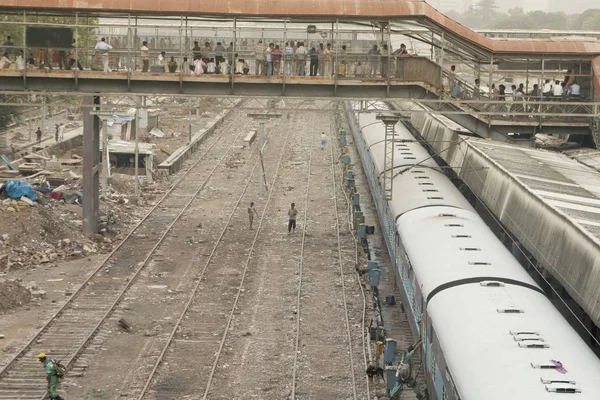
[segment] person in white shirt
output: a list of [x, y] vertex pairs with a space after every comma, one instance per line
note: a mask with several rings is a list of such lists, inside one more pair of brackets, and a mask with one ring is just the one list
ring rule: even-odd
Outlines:
[[63, 141], [64, 139], [64, 135], [65, 127], [64, 123], [60, 123], [58, 130], [58, 137], [59, 141]]
[[553, 90], [553, 93], [555, 97], [559, 97], [563, 96], [564, 92], [564, 87], [562, 86], [560, 81], [556, 80], [555, 83]]
[[549, 79], [547, 79], [544, 84], [542, 92], [543, 94], [543, 96], [550, 96], [552, 95], [554, 90], [554, 86], [551, 80]]
[[207, 65], [206, 64], [202, 59], [198, 58], [195, 60], [194, 61], [194, 73], [197, 75], [204, 74], [204, 69]]
[[96, 45], [94, 50], [98, 50], [102, 57], [103, 69], [104, 72], [110, 72], [109, 65], [109, 50], [113, 49], [112, 45], [107, 44], [105, 38], [101, 38], [101, 39]]
[[327, 139], [325, 134], [326, 133], [322, 132], [321, 137], [321, 150], [324, 150], [326, 145], [326, 139]]
[[149, 49], [147, 46], [147, 41], [143, 41], [141, 48], [141, 56], [143, 65], [142, 68], [142, 72], [148, 72], [149, 68]]
[[24, 70], [25, 68], [25, 60], [23, 56], [23, 52], [24, 51], [20, 50], [18, 56], [17, 54], [16, 60], [15, 62], [18, 70]]
[[306, 67], [307, 51], [305, 47], [303, 42], [300, 42], [297, 49], [296, 50], [296, 54], [295, 52], [297, 63], [298, 68], [297, 75], [300, 76], [304, 76], [306, 75], [305, 71]]
[[580, 85], [576, 82], [578, 81], [574, 81], [569, 90], [569, 96], [574, 97], [580, 97]]
[[184, 74], [188, 74], [191, 72], [190, 68], [190, 64], [187, 57], [184, 57], [181, 66], [181, 72]]
[[230, 71], [230, 66], [229, 62], [227, 58], [224, 58], [224, 59], [219, 66], [220, 70], [220, 73], [224, 75], [229, 75]]
[[9, 56], [7, 52], [6, 51], [0, 60], [0, 69], [7, 69], [10, 67], [11, 63], [10, 59], [7, 57]]
[[210, 74], [216, 74], [217, 66], [215, 61], [212, 57], [207, 64], [207, 73]]
[[[236, 63], [235, 74], [238, 75], [247, 75], [249, 72], [249, 66], [247, 62], [243, 59], [238, 59]], [[236, 56], [237, 58], [237, 53]]]
[[289, 42], [286, 42], [284, 52], [284, 67], [285, 75], [288, 76], [292, 75], [292, 68], [294, 52], [294, 49], [291, 47]]
[[162, 72], [166, 72], [168, 71], [167, 66], [166, 54], [163, 50], [158, 57], [158, 66], [161, 67], [162, 67]]
[[260, 75], [264, 74], [265, 50], [262, 39], [261, 41], [260, 39], [257, 44], [254, 47], [254, 51], [255, 63], [256, 67], [255, 72], [256, 75]]

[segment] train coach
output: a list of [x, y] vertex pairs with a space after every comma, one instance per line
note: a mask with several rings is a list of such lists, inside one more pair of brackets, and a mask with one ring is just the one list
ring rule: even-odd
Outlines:
[[393, 197], [389, 202], [383, 196], [382, 177], [384, 165], [385, 131], [383, 123], [377, 120], [373, 113], [358, 114], [358, 129], [353, 133], [380, 220], [380, 226], [388, 248], [413, 333], [421, 338], [423, 367], [430, 399], [451, 400], [527, 400], [569, 398], [600, 400], [600, 361], [546, 297], [543, 291], [493, 233], [439, 166], [402, 123], [397, 124], [394, 163]]

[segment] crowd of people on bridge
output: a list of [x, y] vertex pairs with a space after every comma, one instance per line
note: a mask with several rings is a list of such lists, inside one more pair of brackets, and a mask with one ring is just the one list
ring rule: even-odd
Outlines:
[[169, 51], [151, 50], [148, 41], [143, 41], [138, 49], [124, 49], [111, 45], [106, 37], [101, 37], [92, 49], [80, 49], [74, 39], [70, 49], [51, 49], [49, 43], [47, 48], [32, 49], [27, 55], [8, 37], [3, 46], [3, 55], [0, 61], [0, 68], [12, 68], [21, 70], [28, 68], [71, 70], [75, 67], [83, 71], [81, 61], [83, 53], [90, 61], [89, 69], [96, 69], [101, 63], [103, 72], [111, 72], [123, 69], [138, 70], [145, 73], [222, 74], [273, 76], [281, 76], [340, 77], [351, 76], [359, 78], [387, 78], [391, 75], [399, 77], [403, 70], [399, 58], [411, 55], [404, 44], [394, 51], [387, 43], [372, 45], [368, 50], [364, 49], [350, 53], [345, 43], [335, 48], [332, 42], [309, 42], [290, 40], [280, 43], [264, 41], [258, 38], [253, 45], [246, 40], [236, 45], [219, 41], [214, 46], [211, 41], [207, 41], [201, 46], [199, 40], [194, 41], [192, 47], [187, 50]]
[[[452, 65], [447, 74], [447, 82], [445, 90], [451, 97], [466, 100], [484, 100], [503, 101], [512, 102], [516, 104], [525, 103], [532, 101], [537, 101], [582, 99], [581, 87], [572, 69], [568, 70], [563, 80], [549, 79], [545, 79], [543, 85], [537, 84], [533, 84], [531, 90], [525, 87], [525, 83], [513, 84], [508, 87], [504, 84], [493, 84], [489, 87], [481, 82], [479, 78], [475, 79], [472, 85], [463, 80], [458, 79], [455, 65]], [[506, 104], [509, 109], [514, 108], [511, 104]]]

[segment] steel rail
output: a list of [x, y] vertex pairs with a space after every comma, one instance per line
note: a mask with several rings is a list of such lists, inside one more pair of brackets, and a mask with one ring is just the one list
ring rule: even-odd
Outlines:
[[[354, 400], [358, 398], [355, 378], [352, 340], [345, 289], [339, 225], [339, 216], [337, 208], [337, 187], [335, 182], [337, 178], [335, 172], [337, 158], [334, 156], [333, 149], [335, 140], [330, 142], [330, 152], [334, 202], [336, 226], [338, 258], [340, 268], [345, 320], [347, 331], [349, 350], [353, 396]], [[309, 162], [309, 176], [306, 189], [304, 220], [304, 226], [302, 238], [298, 289], [297, 293], [296, 312], [296, 331], [294, 359], [292, 374], [292, 381], [291, 400], [297, 399], [297, 386], [298, 356], [300, 347], [301, 325], [301, 308], [302, 280], [304, 269], [304, 254], [306, 227], [307, 221], [308, 195], [310, 184], [310, 160]], [[363, 302], [364, 307], [363, 312], [363, 316], [366, 309], [366, 302]], [[358, 254], [356, 253], [354, 258], [358, 260]], [[355, 253], [358, 250], [355, 244]], [[363, 318], [363, 330], [364, 328], [364, 316]], [[312, 151], [310, 159], [312, 161]]]
[[354, 367], [355, 367], [354, 362], [351, 330], [348, 312], [348, 307], [346, 295], [346, 289], [344, 279], [344, 271], [341, 247], [339, 215], [338, 216], [337, 201], [338, 203], [336, 192], [337, 188], [336, 175], [335, 168], [336, 170], [335, 162], [337, 159], [334, 155], [333, 150], [333, 146], [329, 146], [330, 148], [331, 159], [332, 181], [333, 196], [336, 221], [336, 230], [338, 245], [338, 259], [340, 274], [340, 279], [342, 290], [342, 296], [344, 307], [349, 349], [350, 349], [349, 354], [351, 369], [351, 374], [354, 400], [357, 400], [356, 383]]
[[[131, 237], [134, 233], [152, 214], [167, 198], [190, 173], [210, 152], [212, 148], [216, 145], [229, 129], [236, 126], [236, 121], [232, 121], [232, 123], [215, 139], [204, 153], [199, 158], [173, 185], [157, 203], [146, 214], [117, 246], [113, 251], [106, 256], [102, 262], [71, 296], [67, 301], [44, 325], [3, 368], [0, 372], [0, 378], [4, 376], [17, 361], [22, 358], [33, 344], [41, 337], [51, 324], [57, 320], [73, 303], [76, 298], [92, 279], [98, 276], [98, 274], [108, 262], [116, 253]], [[131, 286], [137, 277], [144, 268], [152, 255], [164, 240], [168, 233], [181, 216], [205, 186], [215, 169], [222, 161], [226, 157], [224, 156], [202, 183], [198, 189], [185, 205], [180, 212], [165, 230], [157, 242], [149, 252], [142, 263], [120, 293], [109, 309], [85, 339], [81, 346], [73, 352], [69, 361], [66, 365], [68, 370], [72, 366], [73, 362], [85, 347], [105, 320], [111, 315], [115, 308], [119, 303], [125, 293]], [[46, 392], [41, 398], [46, 398]], [[235, 140], [230, 147], [233, 147]]]
[[157, 371], [179, 328], [194, 300], [199, 288], [203, 281], [202, 280], [213, 258], [216, 253], [217, 249], [229, 227], [231, 221], [243, 198], [246, 194], [247, 189], [251, 181], [260, 160], [258, 156], [252, 170], [248, 177], [243, 189], [230, 214], [209, 255], [201, 272], [197, 277], [197, 281], [184, 308], [181, 312], [179, 317], [172, 330], [147, 379], [137, 399], [141, 400], [146, 394]]
[[[296, 303], [296, 332], [293, 367], [292, 372], [292, 381], [291, 400], [296, 399], [296, 387], [298, 364], [298, 356], [300, 344], [301, 297], [302, 293], [302, 284], [304, 261], [304, 253], [306, 232], [308, 203], [310, 183], [312, 156], [313, 149], [310, 151], [308, 170], [308, 175], [306, 187], [306, 192], [304, 208], [304, 216], [302, 237], [299, 268], [299, 280]], [[313, 121], [313, 126], [312, 131], [314, 131], [314, 118]], [[312, 145], [309, 147], [312, 149]]]
[[[366, 370], [372, 357], [371, 354], [369, 341], [366, 329], [367, 299], [364, 288], [360, 280], [360, 276], [357, 271], [355, 275], [357, 285], [360, 289], [363, 302], [363, 311], [361, 319], [361, 323], [363, 350], [364, 365]], [[358, 240], [353, 230], [353, 205], [343, 187], [344, 176], [342, 174], [340, 182], [340, 188], [345, 198], [348, 210], [348, 230], [353, 238], [355, 250], [355, 264], [358, 264], [359, 260], [359, 255]], [[367, 392], [367, 400], [371, 400], [370, 389], [370, 384], [368, 376], [365, 376], [365, 380]], [[335, 130], [335, 120], [334, 123], [334, 132]], [[368, 351], [369, 356], [366, 355]]]
[[[260, 158], [256, 159], [252, 172], [247, 181], [241, 194], [228, 218], [228, 221], [218, 238], [206, 262], [198, 280], [192, 291], [186, 304], [172, 330], [142, 389], [137, 399], [142, 400], [146, 395], [151, 386], [152, 381], [158, 370], [173, 340], [192, 304], [198, 292], [203, 277], [217, 250], [217, 249], [229, 227], [229, 223], [242, 200], [252, 179], [253, 173], [258, 165]], [[225, 327], [224, 333], [221, 339], [205, 389], [204, 398], [208, 395], [214, 374], [227, 337], [230, 326], [240, 297], [254, 247], [257, 241], [271, 196], [273, 190], [271, 190], [264, 207], [259, 224], [251, 245], [248, 257], [243, 268], [241, 281], [239, 285], [235, 299]], [[274, 184], [277, 178], [283, 156], [283, 152], [281, 152], [275, 173]], [[291, 130], [287, 130], [286, 140], [283, 147], [286, 146]]]
[[[207, 400], [216, 369], [225, 344], [238, 302], [241, 295], [251, 258], [252, 258], [254, 247], [258, 239], [272, 195], [274, 191], [275, 184], [279, 176], [279, 172], [285, 151], [282, 150], [279, 157], [270, 191], [264, 206], [258, 226], [244, 266], [241, 279], [231, 311], [215, 357], [202, 399]], [[292, 129], [288, 129], [285, 141], [282, 147], [283, 150], [287, 145]]]

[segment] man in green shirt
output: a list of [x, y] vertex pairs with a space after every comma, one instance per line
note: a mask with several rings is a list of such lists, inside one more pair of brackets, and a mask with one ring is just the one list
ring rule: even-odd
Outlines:
[[60, 400], [64, 400], [64, 398], [57, 394], [59, 379], [55, 367], [55, 361], [47, 358], [45, 354], [43, 353], [38, 355], [38, 360], [44, 365], [44, 369], [46, 374], [46, 378], [48, 382], [48, 393], [50, 399]]
[[427, 394], [423, 395], [420, 391], [416, 377], [412, 377], [411, 364], [411, 360], [416, 350], [421, 344], [419, 339], [414, 345], [410, 346], [403, 355], [396, 374], [396, 378], [397, 380], [393, 388], [390, 393], [390, 400], [396, 400], [400, 399], [404, 386], [405, 386], [413, 390], [417, 396], [418, 400], [427, 400]]

